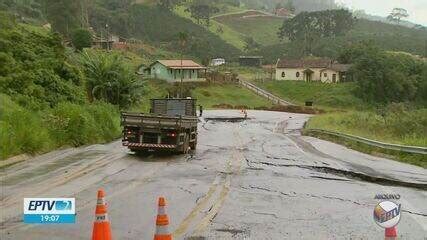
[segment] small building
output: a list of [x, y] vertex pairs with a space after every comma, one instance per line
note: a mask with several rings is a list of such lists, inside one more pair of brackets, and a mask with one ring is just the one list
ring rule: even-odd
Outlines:
[[352, 65], [346, 64], [340, 64], [331, 60], [327, 58], [317, 58], [313, 59], [303, 59], [293, 60], [283, 59], [279, 59], [276, 64], [276, 80], [291, 80], [308, 81], [306, 82], [314, 81], [318, 81], [328, 83], [343, 82], [347, 80], [347, 73], [351, 66]]
[[285, 8], [277, 8], [279, 9], [275, 9], [274, 14], [277, 16], [285, 18], [292, 18], [296, 15], [293, 12]]
[[224, 58], [216, 58], [211, 60], [211, 64], [209, 65], [214, 66], [220, 66], [225, 64], [226, 62]]
[[245, 66], [260, 67], [262, 65], [262, 61], [263, 57], [261, 56], [240, 56], [239, 58], [239, 62], [240, 66]]
[[181, 81], [181, 77], [185, 82], [196, 81], [205, 81], [205, 78], [201, 77], [202, 73], [206, 71], [206, 67], [203, 66], [191, 60], [157, 60], [150, 65], [144, 70], [144, 74], [146, 77], [165, 80], [169, 82], [174, 82]]

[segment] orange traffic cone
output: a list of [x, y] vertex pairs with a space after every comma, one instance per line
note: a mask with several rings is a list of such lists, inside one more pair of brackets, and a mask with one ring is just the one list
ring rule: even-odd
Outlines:
[[385, 231], [385, 240], [396, 240], [397, 238], [397, 231], [396, 227], [391, 227], [393, 228], [386, 228]]
[[165, 198], [163, 197], [159, 197], [158, 204], [158, 214], [156, 220], [156, 232], [154, 236], [154, 240], [172, 240], [172, 236], [169, 231], [168, 228], [169, 223], [169, 219], [167, 215], [165, 210], [166, 204]]
[[93, 227], [93, 229], [92, 240], [110, 240], [112, 239], [111, 234], [111, 230], [110, 223], [108, 219], [107, 209], [105, 201], [105, 192], [101, 189], [99, 190], [98, 191], [97, 198], [97, 202], [95, 214], [95, 221]]

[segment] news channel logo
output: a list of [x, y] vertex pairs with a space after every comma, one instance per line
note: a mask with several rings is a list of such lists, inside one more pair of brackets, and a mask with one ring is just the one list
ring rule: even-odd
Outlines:
[[401, 218], [401, 204], [398, 204], [391, 201], [382, 201], [377, 204], [374, 209], [373, 216], [375, 221], [380, 227], [387, 228], [391, 228], [397, 225], [399, 222]]
[[24, 198], [24, 223], [50, 224], [69, 223], [75, 223], [75, 198]]

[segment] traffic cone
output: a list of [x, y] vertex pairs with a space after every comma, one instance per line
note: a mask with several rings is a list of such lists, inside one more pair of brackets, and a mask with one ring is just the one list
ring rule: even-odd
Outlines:
[[154, 240], [172, 240], [172, 236], [169, 231], [168, 228], [169, 223], [169, 219], [167, 215], [165, 210], [166, 204], [165, 198], [163, 197], [159, 197], [158, 202], [158, 214], [156, 220], [156, 232], [154, 236]]
[[105, 199], [105, 194], [104, 190], [100, 189], [101, 190], [98, 190], [97, 198], [97, 202], [95, 214], [95, 221], [93, 227], [93, 229], [92, 240], [110, 240], [112, 239], [111, 234], [111, 230], [110, 223], [108, 217], [106, 204]]
[[391, 227], [393, 228], [386, 228], [385, 231], [385, 240], [396, 240], [397, 238], [397, 231], [396, 227]]

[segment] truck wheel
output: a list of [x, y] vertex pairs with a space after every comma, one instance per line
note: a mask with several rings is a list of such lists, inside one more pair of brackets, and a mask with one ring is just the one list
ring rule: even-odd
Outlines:
[[190, 146], [192, 150], [196, 150], [197, 142], [197, 140], [195, 141], [191, 143], [190, 142]]

